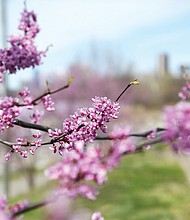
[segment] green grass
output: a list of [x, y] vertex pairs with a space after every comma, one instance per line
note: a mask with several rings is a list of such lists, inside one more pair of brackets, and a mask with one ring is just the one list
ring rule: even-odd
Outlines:
[[186, 179], [181, 169], [178, 164], [171, 160], [164, 159], [161, 157], [159, 152], [153, 152], [149, 151], [148, 153], [139, 155], [131, 155], [122, 160], [120, 167], [109, 175], [109, 179], [106, 185], [100, 189], [100, 194], [96, 201], [90, 202], [84, 199], [77, 199], [77, 206], [88, 207], [92, 212], [97, 210], [101, 211], [106, 220], [121, 220], [125, 219], [136, 220], [161, 220], [159, 219], [168, 220], [189, 219], [190, 211], [190, 189], [186, 181]]
[[[51, 182], [47, 183], [49, 184], [44, 185], [44, 186], [34, 190], [26, 194], [23, 194], [9, 200], [9, 205], [11, 205], [15, 204], [19, 201], [22, 201], [26, 199], [29, 199], [30, 204], [33, 204], [47, 198], [51, 193], [54, 188], [55, 184]], [[41, 220], [46, 219], [46, 215], [47, 209], [46, 207], [42, 207], [33, 211], [28, 212], [24, 214], [23, 220]]]
[[[76, 200], [73, 205], [73, 210], [80, 208], [88, 208], [91, 213], [95, 211], [101, 211], [106, 220], [123, 220], [127, 219], [132, 220], [189, 220], [190, 212], [190, 187], [187, 182], [186, 178], [179, 165], [175, 160], [166, 158], [158, 151], [151, 150], [144, 154], [136, 154], [125, 157], [121, 162], [119, 167], [109, 174], [108, 182], [104, 186], [100, 188], [100, 195], [98, 196], [96, 201], [91, 201], [81, 198]], [[52, 186], [45, 186], [27, 195], [33, 202], [38, 201], [45, 196]], [[27, 213], [24, 218], [24, 220], [40, 219], [45, 219], [45, 209], [43, 208], [36, 211]], [[26, 198], [23, 196], [19, 200]]]

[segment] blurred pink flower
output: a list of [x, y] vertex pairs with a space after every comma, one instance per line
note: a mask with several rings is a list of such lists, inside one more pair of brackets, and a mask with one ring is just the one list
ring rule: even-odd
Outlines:
[[190, 153], [190, 144], [189, 146], [190, 138], [190, 103], [188, 102], [180, 102], [173, 106], [169, 106], [165, 107], [163, 116], [166, 130], [164, 134], [164, 140], [168, 143], [170, 143], [173, 148], [175, 152], [179, 152], [181, 150], [187, 153]]

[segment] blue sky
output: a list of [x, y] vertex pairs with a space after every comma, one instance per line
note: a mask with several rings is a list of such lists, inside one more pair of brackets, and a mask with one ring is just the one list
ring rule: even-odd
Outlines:
[[[83, 62], [92, 62], [93, 54], [96, 58], [95, 64], [100, 65], [108, 58], [108, 54], [118, 63], [124, 67], [133, 64], [137, 73], [146, 73], [156, 69], [158, 56], [161, 53], [166, 53], [170, 55], [170, 71], [177, 72], [180, 64], [190, 64], [190, 0], [91, 0], [27, 0], [28, 8], [37, 11], [41, 31], [37, 40], [40, 49], [44, 48], [48, 45], [53, 44], [48, 53], [43, 65], [40, 68], [44, 71], [48, 71], [66, 69], [70, 64], [76, 60], [80, 60]], [[10, 33], [17, 32], [16, 27], [18, 23], [19, 14], [22, 10], [23, 4], [23, 0], [8, 0], [8, 21]]]

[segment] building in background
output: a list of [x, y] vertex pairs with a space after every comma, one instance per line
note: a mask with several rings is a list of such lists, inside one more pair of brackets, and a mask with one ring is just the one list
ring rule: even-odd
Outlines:
[[159, 56], [158, 69], [157, 73], [158, 77], [162, 77], [168, 75], [169, 75], [169, 59], [168, 55], [164, 53], [165, 54], [160, 54]]

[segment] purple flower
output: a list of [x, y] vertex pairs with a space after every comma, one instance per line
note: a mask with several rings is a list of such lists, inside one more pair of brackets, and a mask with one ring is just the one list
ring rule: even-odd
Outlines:
[[27, 198], [26, 200], [19, 202], [13, 205], [9, 206], [9, 210], [11, 213], [15, 213], [20, 211], [23, 210], [23, 209], [28, 207], [29, 205], [29, 201]]
[[105, 183], [107, 179], [107, 172], [105, 164], [100, 160], [104, 158], [101, 152], [98, 148], [90, 148], [85, 151], [83, 142], [75, 142], [75, 148], [71, 151], [64, 151], [63, 160], [53, 166], [44, 172], [51, 179], [58, 179], [60, 183], [58, 188], [59, 192], [64, 194], [72, 198], [74, 198], [79, 195], [86, 197], [86, 198], [94, 200], [98, 194], [98, 190], [96, 189], [95, 184], [93, 187], [90, 183], [94, 182], [98, 185], [101, 185]]
[[106, 123], [110, 122], [111, 118], [115, 119], [118, 117], [119, 109], [120, 107], [118, 103], [111, 102], [107, 97], [96, 97], [92, 99], [93, 102], [92, 107], [88, 108], [83, 108], [79, 109], [76, 113], [72, 115], [64, 121], [63, 126], [63, 132], [66, 133], [71, 133], [67, 135], [68, 145], [67, 147], [73, 148], [73, 143], [76, 141], [83, 141], [86, 143], [92, 142], [96, 137], [97, 135], [97, 131], [101, 128], [102, 132], [106, 132], [107, 128], [107, 127]]
[[182, 100], [186, 100], [190, 98], [190, 82], [186, 82], [185, 86], [183, 87], [182, 88], [178, 95], [179, 95], [179, 96]]
[[21, 109], [17, 106], [18, 100], [17, 98], [7, 97], [3, 97], [5, 98], [0, 98], [0, 131], [4, 131], [6, 127], [12, 127], [13, 125], [13, 120], [20, 115], [21, 111]]
[[36, 111], [35, 109], [32, 115], [30, 115], [30, 117], [31, 121], [36, 124], [40, 119], [43, 114], [43, 111], [40, 111], [36, 109]]
[[100, 212], [97, 212], [93, 213], [93, 214], [91, 218], [91, 220], [104, 220], [104, 218], [101, 214]]
[[54, 106], [54, 102], [52, 100], [50, 95], [49, 94], [45, 96], [41, 99], [45, 108], [46, 109], [48, 110], [46, 111], [54, 111], [55, 110]]
[[41, 64], [41, 58], [46, 55], [46, 51], [38, 51], [38, 50], [35, 44], [34, 39], [39, 31], [39, 28], [37, 23], [37, 19], [35, 13], [32, 11], [28, 11], [25, 7], [24, 10], [21, 15], [21, 18], [19, 26], [19, 30], [22, 31], [22, 34], [18, 36], [10, 36], [9, 41], [10, 45], [9, 47], [4, 49], [0, 49], [0, 73], [6, 74], [5, 73], [7, 72], [11, 74], [16, 73], [16, 71], [30, 67], [34, 67]]
[[190, 153], [190, 144], [189, 146], [190, 140], [190, 103], [186, 102], [180, 102], [174, 106], [169, 106], [164, 109], [164, 113], [163, 117], [164, 117], [165, 126], [166, 130], [164, 135], [164, 139], [167, 143], [171, 143], [171, 145], [173, 148], [175, 152], [179, 152], [181, 150], [187, 153]]
[[11, 220], [11, 218], [8, 214], [6, 209], [7, 205], [7, 199], [4, 197], [0, 197], [0, 219], [3, 220]]

